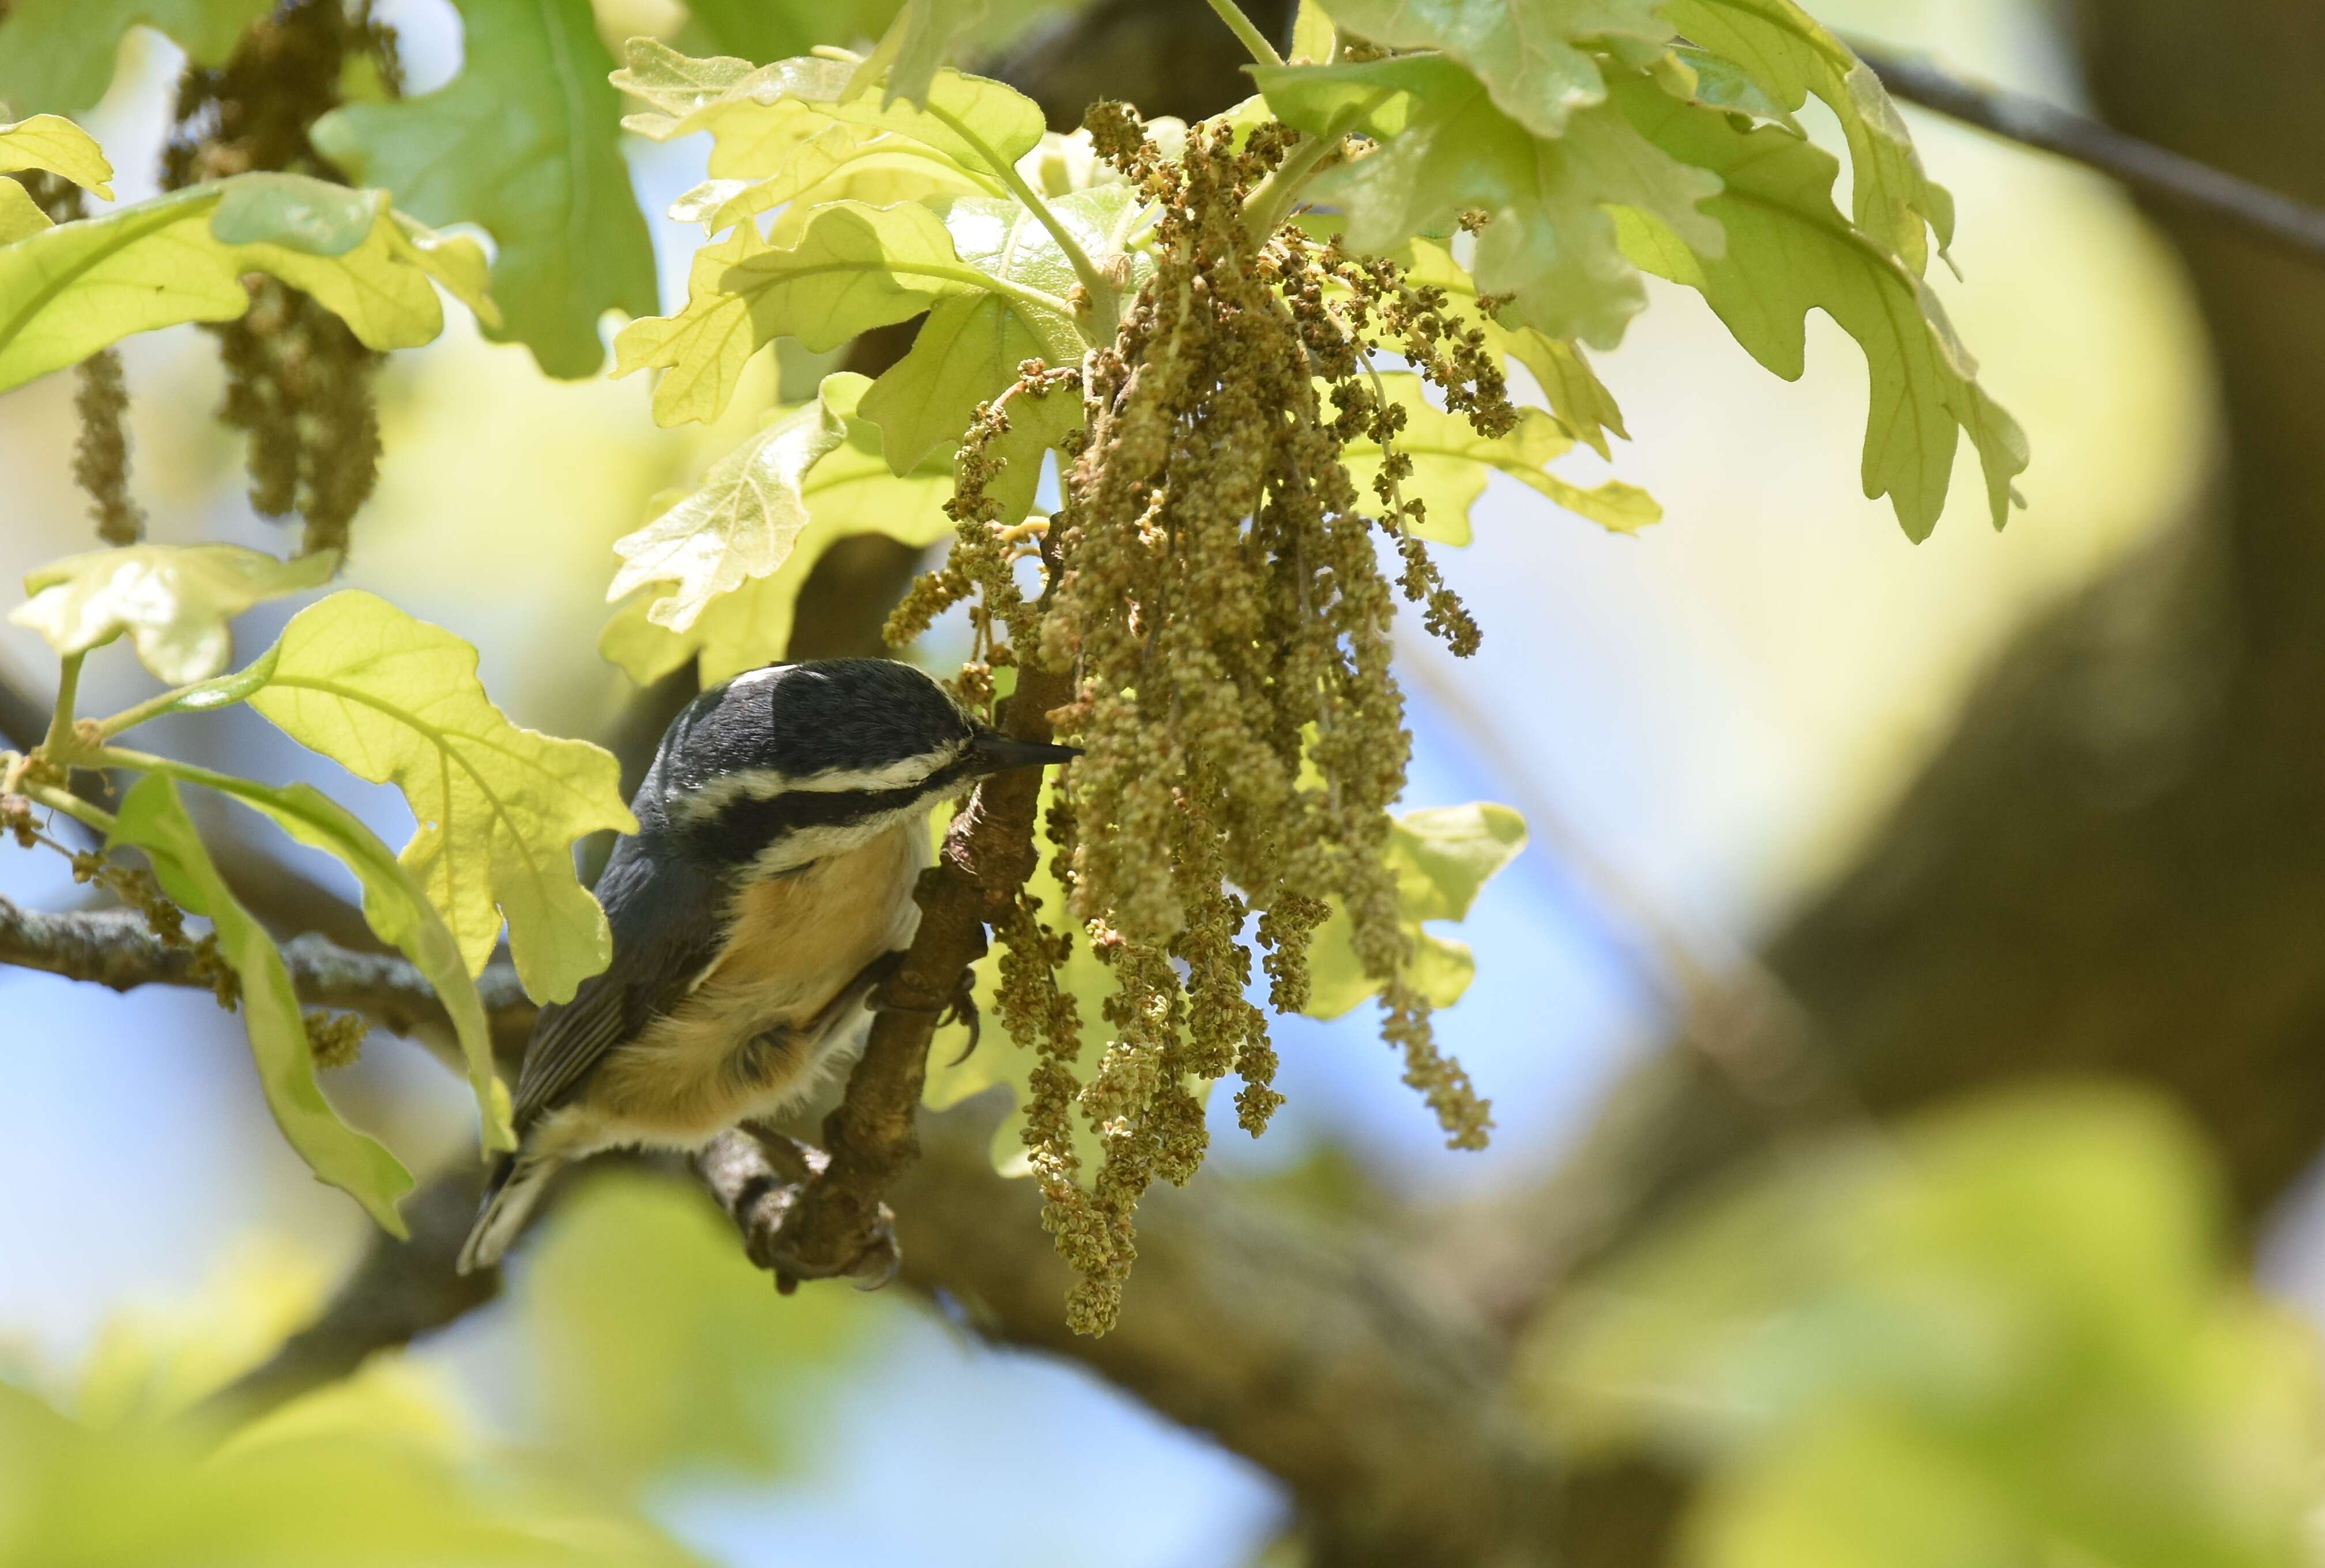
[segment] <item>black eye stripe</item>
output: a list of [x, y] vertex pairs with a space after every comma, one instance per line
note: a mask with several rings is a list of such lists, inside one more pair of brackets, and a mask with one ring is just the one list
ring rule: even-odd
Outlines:
[[732, 868], [747, 864], [776, 841], [807, 829], [851, 827], [924, 802], [931, 803], [976, 777], [976, 759], [966, 756], [933, 773], [919, 784], [876, 791], [790, 791], [767, 798], [736, 798], [712, 814], [680, 826], [680, 839], [693, 858], [709, 864]]

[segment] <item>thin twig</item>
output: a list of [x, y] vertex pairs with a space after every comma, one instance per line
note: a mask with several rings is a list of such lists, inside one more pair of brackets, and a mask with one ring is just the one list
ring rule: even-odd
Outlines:
[[1853, 37], [1846, 41], [1894, 96], [2013, 142], [2061, 156], [2100, 171], [2154, 198], [2223, 219], [2304, 262], [2325, 264], [2325, 210], [2033, 97], [1966, 80], [1931, 62]]

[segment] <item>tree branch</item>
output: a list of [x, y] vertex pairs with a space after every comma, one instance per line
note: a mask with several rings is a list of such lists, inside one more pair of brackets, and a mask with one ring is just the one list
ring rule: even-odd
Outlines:
[[2325, 264], [2325, 210], [2033, 97], [1965, 80], [1929, 61], [1852, 37], [1848, 44], [1877, 75], [1892, 95], [2017, 143], [2049, 152], [2102, 172], [2152, 198], [2227, 221], [2306, 263]]

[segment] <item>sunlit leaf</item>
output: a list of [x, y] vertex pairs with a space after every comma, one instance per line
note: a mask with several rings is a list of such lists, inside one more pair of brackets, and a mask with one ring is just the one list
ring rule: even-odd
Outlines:
[[1925, 539], [1941, 515], [1960, 433], [1968, 433], [1984, 466], [1990, 516], [2001, 527], [2015, 500], [2011, 481], [2028, 465], [2026, 439], [2015, 421], [1978, 385], [1976, 363], [1959, 341], [1935, 295], [1918, 273], [1839, 214], [1829, 198], [1838, 164], [1829, 154], [1774, 126], [1740, 129], [1730, 116], [1641, 91], [1617, 94], [1645, 133], [1679, 156], [1719, 173], [1728, 189], [1705, 207], [1730, 233], [1727, 256], [1712, 260], [1692, 252], [1648, 214], [1622, 214], [1624, 245], [1642, 266], [1700, 291], [1742, 345], [1766, 367], [1789, 381], [1803, 374], [1806, 314], [1821, 309], [1857, 341], [1867, 357], [1872, 398], [1861, 475], [1867, 497], [1887, 494], [1908, 537]]
[[[1052, 366], [1079, 364], [1087, 344], [1072, 314], [1013, 291], [961, 295], [941, 301], [931, 313], [905, 356], [882, 374], [864, 401], [863, 413], [884, 429], [891, 464], [901, 473], [912, 468], [939, 447], [956, 447], [976, 409], [1018, 379], [1021, 363], [1037, 358]], [[960, 258], [985, 274], [1062, 300], [1076, 285], [1075, 271], [1057, 242], [1024, 206], [1011, 199], [968, 198], [949, 204], [944, 219]], [[1051, 208], [1088, 254], [1102, 266], [1123, 253], [1141, 205], [1128, 186], [1116, 183], [1053, 198]]]
[[812, 351], [830, 348], [864, 330], [907, 319], [941, 298], [981, 286], [986, 276], [959, 259], [942, 221], [927, 208], [912, 204], [885, 209], [845, 202], [818, 210], [796, 245], [767, 247], [749, 223], [696, 255], [688, 305], [678, 315], [635, 320], [616, 337], [616, 376], [649, 366], [666, 370], [654, 399], [656, 420], [664, 424], [713, 418], [724, 409], [752, 352], [778, 336], [794, 336]]
[[1555, 418], [1573, 438], [1591, 447], [1604, 458], [1611, 456], [1607, 434], [1628, 439], [1618, 405], [1576, 343], [1552, 337], [1530, 327], [1513, 327], [1477, 309], [1477, 282], [1445, 246], [1418, 237], [1391, 257], [1402, 265], [1411, 284], [1436, 288], [1445, 292], [1448, 313], [1465, 328], [1483, 330], [1494, 353], [1522, 364], [1540, 385]]
[[492, 307], [475, 288], [484, 269], [474, 242], [433, 235], [390, 212], [385, 196], [296, 175], [254, 173], [196, 186], [31, 235], [0, 249], [0, 391], [77, 361], [126, 336], [184, 321], [233, 319], [250, 305], [241, 276], [256, 271], [282, 278], [339, 315], [366, 346], [380, 349], [413, 346], [435, 338], [443, 323], [434, 284], [441, 283], [489, 321]]
[[449, 1015], [478, 1108], [483, 1143], [488, 1150], [514, 1148], [506, 1093], [496, 1076], [492, 1038], [482, 1001], [452, 930], [417, 879], [358, 817], [310, 785], [268, 786], [240, 779], [224, 781], [206, 780], [272, 819], [294, 840], [333, 855], [357, 877], [366, 922], [375, 935], [404, 954], [430, 983]]
[[1614, 36], [1661, 44], [1672, 37], [1673, 24], [1661, 15], [1663, 0], [1333, 0], [1330, 8], [1338, 24], [1375, 43], [1401, 48], [1438, 49], [1464, 64], [1481, 80], [1501, 111], [1539, 136], [1561, 134], [1570, 112], [1605, 100], [1607, 88], [1589, 46]]
[[934, 77], [953, 49], [957, 39], [983, 22], [987, 7], [985, 0], [906, 0], [873, 53], [862, 63], [853, 87], [880, 86], [884, 106], [902, 99], [917, 106], [926, 106]]
[[848, 97], [856, 66], [849, 61], [812, 57], [783, 60], [759, 68], [739, 59], [688, 57], [652, 39], [633, 39], [627, 46], [627, 63], [613, 84], [654, 105], [653, 112], [629, 115], [623, 124], [642, 134], [662, 141], [708, 130], [717, 145], [708, 171], [715, 178], [764, 179], [775, 173], [782, 158], [832, 120], [902, 135], [923, 143], [970, 172], [993, 179], [1041, 143], [1045, 123], [1036, 103], [1003, 83], [947, 69], [934, 72], [923, 106], [868, 93]]
[[228, 622], [255, 604], [321, 586], [338, 569], [338, 552], [325, 550], [287, 561], [237, 545], [136, 546], [80, 554], [40, 568], [25, 577], [28, 602], [9, 613], [11, 622], [37, 631], [61, 657], [84, 652], [127, 633], [140, 660], [154, 676], [171, 686], [206, 680], [224, 669], [232, 656]]
[[1854, 216], [1857, 226], [1920, 272], [1927, 263], [1927, 230], [1934, 228], [1941, 251], [1953, 237], [1954, 210], [1950, 195], [1926, 176], [1902, 117], [1876, 74], [1792, 0], [1670, 0], [1663, 9], [1672, 23], [1697, 44], [1742, 68], [1786, 110], [1798, 110], [1811, 93], [1825, 102], [1839, 120], [1851, 155]]
[[1393, 253], [1417, 235], [1450, 235], [1466, 213], [1483, 211], [1490, 219], [1478, 236], [1474, 269], [1481, 289], [1512, 295], [1511, 318], [1549, 335], [1611, 348], [1645, 301], [1644, 283], [1618, 244], [1608, 207], [1638, 208], [1707, 256], [1719, 254], [1725, 244], [1719, 224], [1698, 207], [1719, 189], [1717, 179], [1652, 143], [1610, 102], [1575, 109], [1556, 138], [1538, 136], [1496, 107], [1477, 78], [1443, 56], [1424, 55], [1346, 66], [1258, 68], [1254, 72], [1275, 112], [1301, 129], [1320, 133], [1350, 103], [1387, 92], [1396, 103], [1375, 113], [1376, 127], [1395, 129], [1376, 151], [1320, 178], [1310, 189], [1314, 199], [1346, 211], [1349, 244], [1371, 254]]
[[711, 466], [699, 486], [643, 528], [616, 540], [614, 549], [623, 561], [607, 592], [610, 602], [650, 583], [668, 584], [672, 592], [651, 603], [646, 616], [654, 624], [684, 632], [715, 596], [731, 592], [747, 579], [764, 577], [782, 566], [811, 517], [802, 487], [810, 467], [846, 438], [846, 420], [818, 402], [781, 416]]
[[603, 911], [576, 879], [570, 844], [583, 835], [604, 828], [634, 833], [637, 826], [618, 795], [618, 764], [611, 755], [586, 742], [558, 739], [514, 725], [489, 701], [476, 677], [477, 650], [464, 641], [366, 593], [349, 590], [332, 595], [294, 616], [270, 654], [266, 682], [248, 700], [295, 739], [373, 782], [393, 782], [403, 791], [419, 826], [399, 858], [446, 918], [471, 974], [489, 958], [505, 913], [512, 955], [525, 990], [538, 1001], [562, 1001], [610, 958], [610, 938]]
[[[1479, 435], [1464, 416], [1445, 412], [1424, 401], [1418, 378], [1403, 373], [1382, 378], [1393, 400], [1406, 410], [1407, 426], [1394, 439], [1394, 447], [1413, 459], [1413, 472], [1399, 486], [1403, 497], [1425, 503], [1425, 522], [1415, 531], [1420, 537], [1456, 546], [1470, 542], [1469, 509], [1485, 489], [1488, 471], [1506, 473], [1566, 508], [1616, 532], [1632, 532], [1661, 520], [1661, 509], [1643, 490], [1615, 480], [1587, 490], [1549, 474], [1547, 465], [1570, 451], [1575, 444], [1559, 421], [1535, 409], [1521, 409], [1518, 428], [1492, 439]], [[1350, 473], [1366, 498], [1376, 499], [1373, 484], [1384, 464], [1378, 446], [1367, 441], [1350, 444], [1345, 453]]]
[[[953, 524], [941, 507], [952, 493], [949, 458], [936, 459], [900, 479], [890, 472], [884, 456], [880, 431], [855, 411], [868, 383], [860, 375], [839, 374], [825, 378], [820, 402], [823, 417], [844, 420], [846, 437], [809, 467], [798, 488], [809, 521], [793, 536], [787, 554], [764, 576], [747, 577], [734, 590], [711, 597], [684, 632], [672, 631], [647, 619], [659, 595], [644, 595], [615, 614], [600, 638], [599, 651], [644, 685], [696, 658], [706, 686], [786, 656], [798, 595], [816, 561], [831, 543], [852, 535], [875, 531], [913, 547], [924, 547], [950, 533]], [[787, 418], [817, 413], [819, 405], [810, 405]], [[1030, 504], [1031, 481], [1023, 487]]]
[[0, 172], [38, 170], [57, 174], [107, 200], [114, 199], [110, 183], [114, 171], [95, 139], [79, 125], [57, 115], [43, 113], [13, 124], [0, 125]]
[[[1468, 947], [1428, 931], [1426, 922], [1464, 920], [1482, 887], [1524, 849], [1526, 827], [1519, 813], [1498, 804], [1481, 802], [1456, 807], [1422, 808], [1396, 816], [1384, 857], [1396, 878], [1400, 922], [1416, 943], [1416, 955], [1404, 978], [1436, 1007], [1450, 1006], [1465, 992], [1476, 968]], [[1336, 899], [1332, 913], [1315, 934], [1311, 951], [1311, 995], [1306, 1014], [1320, 1019], [1338, 1018], [1382, 989], [1384, 982], [1366, 974], [1352, 944], [1353, 927]]]
[[279, 1128], [320, 1178], [354, 1196], [381, 1226], [400, 1237], [408, 1233], [394, 1205], [413, 1185], [409, 1172], [381, 1143], [345, 1125], [319, 1089], [300, 1004], [279, 951], [262, 926], [237, 902], [210, 860], [170, 779], [151, 773], [133, 786], [122, 801], [107, 847], [133, 846], [144, 851], [164, 890], [187, 909], [212, 919], [218, 955], [239, 976], [241, 1010], [265, 1097]]
[[401, 208], [431, 223], [477, 222], [495, 237], [492, 290], [506, 318], [500, 335], [526, 344], [547, 374], [569, 378], [592, 374], [604, 361], [597, 321], [608, 309], [645, 316], [658, 304], [653, 250], [618, 145], [619, 99], [606, 79], [614, 64], [599, 42], [588, 0], [458, 0], [465, 28], [462, 71], [445, 88], [412, 99], [342, 106], [318, 121], [311, 133], [315, 144], [361, 181], [390, 188]]
[[191, 66], [215, 66], [225, 62], [248, 24], [272, 9], [273, 0], [13, 0], [0, 17], [0, 98], [20, 112], [51, 110], [69, 113], [88, 108], [103, 97], [112, 79], [119, 40], [134, 24], [156, 28], [184, 50]]
[[826, 123], [816, 135], [792, 147], [771, 176], [755, 180], [714, 178], [687, 191], [671, 208], [671, 217], [682, 222], [700, 222], [713, 237], [745, 220], [790, 204], [801, 227], [812, 207], [851, 198], [879, 207], [935, 196], [989, 193], [991, 183], [972, 175], [933, 149], [904, 136], [842, 123]]

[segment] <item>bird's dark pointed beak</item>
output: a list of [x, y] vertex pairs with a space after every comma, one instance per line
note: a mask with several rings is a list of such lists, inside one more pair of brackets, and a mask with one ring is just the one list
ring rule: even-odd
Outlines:
[[972, 741], [968, 751], [979, 776], [1027, 767], [1036, 767], [1068, 761], [1082, 754], [1080, 748], [1061, 744], [1018, 741], [992, 731], [980, 731]]

